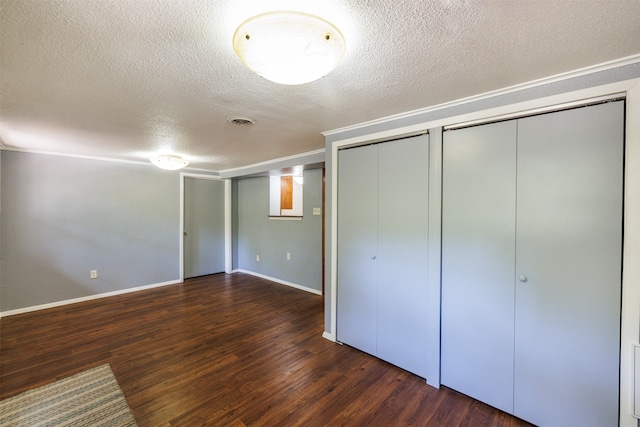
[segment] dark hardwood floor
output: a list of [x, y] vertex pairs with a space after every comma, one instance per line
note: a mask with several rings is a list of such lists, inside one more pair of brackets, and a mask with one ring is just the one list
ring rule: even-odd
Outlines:
[[529, 426], [522, 421], [446, 388], [438, 390], [427, 385], [424, 380], [347, 346], [341, 346], [322, 338], [323, 326], [322, 297], [243, 274], [219, 275], [188, 279], [185, 283], [3, 318], [0, 323], [0, 400], [104, 363], [110, 363], [139, 426], [513, 426]]

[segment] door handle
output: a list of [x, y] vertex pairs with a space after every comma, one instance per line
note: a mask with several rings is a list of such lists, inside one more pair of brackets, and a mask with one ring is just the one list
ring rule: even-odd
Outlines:
[[525, 275], [521, 275], [517, 278], [521, 281], [519, 282], [523, 282], [523, 283], [527, 281], [528, 280], [526, 276]]
[[187, 236], [188, 234], [186, 230], [184, 230], [183, 233], [184, 236]]
[[373, 260], [377, 259], [376, 258], [376, 255], [372, 255], [371, 258]]

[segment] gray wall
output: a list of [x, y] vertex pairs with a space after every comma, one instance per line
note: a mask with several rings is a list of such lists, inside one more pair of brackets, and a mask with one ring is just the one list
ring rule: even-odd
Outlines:
[[[180, 179], [178, 171], [164, 171], [150, 165], [125, 163], [8, 151], [0, 151], [0, 202], [1, 210], [0, 233], [0, 312], [4, 312], [144, 286], [179, 280], [179, 197]], [[305, 171], [304, 216], [302, 221], [268, 220], [269, 177], [245, 179], [232, 183], [233, 268], [251, 271], [320, 291], [322, 285], [321, 216], [312, 216], [312, 207], [322, 207], [322, 170]], [[90, 279], [90, 270], [98, 270], [98, 279]], [[254, 262], [256, 253], [261, 254], [261, 263]], [[286, 251], [292, 253], [291, 261], [286, 261]]]
[[[262, 177], [237, 180], [237, 189], [234, 193], [237, 197], [237, 239], [233, 242], [237, 250], [237, 263], [234, 267], [268, 276], [316, 290], [321, 291], [322, 283], [322, 217], [312, 215], [312, 208], [322, 206], [322, 169], [304, 171], [303, 220], [273, 220], [268, 218], [269, 210], [269, 177]], [[286, 260], [286, 252], [291, 252], [291, 261]], [[256, 262], [256, 255], [260, 255], [260, 261]]]
[[[6, 311], [164, 282], [179, 280], [179, 172], [164, 171], [152, 166], [17, 152], [3, 151], [1, 159], [1, 193], [2, 219], [1, 226], [2, 280], [0, 286], [0, 311]], [[98, 279], [89, 279], [89, 272], [98, 269]]]

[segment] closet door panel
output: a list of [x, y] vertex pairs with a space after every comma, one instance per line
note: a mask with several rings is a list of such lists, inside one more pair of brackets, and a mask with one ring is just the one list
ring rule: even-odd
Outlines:
[[517, 252], [516, 277], [527, 276], [516, 282], [514, 414], [541, 426], [601, 426], [618, 424], [621, 276], [624, 103], [616, 102], [522, 119], [518, 121]]
[[337, 289], [337, 340], [371, 354], [376, 354], [377, 292], [377, 262], [378, 150], [377, 146], [373, 145], [339, 151], [338, 167], [338, 235], [337, 248], [338, 252]]
[[427, 284], [428, 242], [428, 154], [429, 142], [427, 134], [379, 145], [379, 195], [378, 218], [378, 357], [425, 378], [427, 363]]
[[443, 192], [442, 268], [441, 380], [443, 384], [507, 412], [513, 409], [514, 280], [515, 258], [516, 121], [509, 121], [444, 132], [443, 141]]

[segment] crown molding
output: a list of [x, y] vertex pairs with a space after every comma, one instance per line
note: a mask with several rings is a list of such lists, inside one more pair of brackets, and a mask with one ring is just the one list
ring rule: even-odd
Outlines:
[[311, 163], [315, 163], [319, 160], [313, 156], [322, 156], [322, 163], [324, 160], [325, 148], [320, 149], [279, 158], [240, 167], [221, 170], [219, 172], [222, 177], [229, 177], [229, 178], [247, 175], [254, 174], [258, 171], [267, 171], [271, 169], [279, 169], [283, 167], [283, 163], [295, 163], [306, 158], [308, 158], [301, 163], [307, 164], [309, 159], [314, 158]]
[[[118, 163], [142, 165], [155, 167], [153, 164], [147, 161], [133, 160], [122, 159], [107, 157], [83, 155], [56, 152], [13, 147], [4, 147], [0, 141], [0, 149], [6, 151], [21, 152], [31, 154], [51, 155], [52, 156], [64, 157], [112, 162]], [[179, 170], [181, 171], [187, 170], [214, 173], [220, 173], [216, 170], [202, 168], [186, 167]]]
[[150, 163], [142, 161], [120, 159], [107, 157], [94, 156], [65, 153], [42, 150], [31, 149], [14, 147], [6, 147], [3, 149], [7, 151], [20, 152], [34, 154], [48, 155], [62, 157], [78, 158], [83, 159], [106, 161], [122, 163], [137, 164], [150, 164]]
[[[243, 175], [242, 171], [247, 171], [259, 168], [267, 169], [271, 166], [275, 167], [278, 163], [293, 161], [307, 157], [320, 155], [325, 153], [325, 148], [321, 149], [284, 157], [274, 159], [245, 166], [221, 170], [216, 170], [203, 168], [187, 167], [179, 170], [182, 171], [196, 171], [228, 176], [238, 176]], [[0, 150], [8, 151], [21, 152], [32, 154], [37, 154], [84, 159], [115, 162], [119, 163], [134, 164], [156, 167], [149, 162], [145, 161], [120, 159], [107, 157], [93, 156], [64, 153], [41, 150], [37, 150], [4, 146], [0, 140]]]
[[591, 74], [638, 63], [640, 62], [640, 54], [633, 55], [602, 63], [578, 69], [535, 80], [480, 94], [419, 109], [397, 114], [336, 129], [322, 132], [324, 137], [373, 126], [383, 124], [397, 120], [404, 119], [444, 109], [458, 106], [499, 96], [541, 86]]

